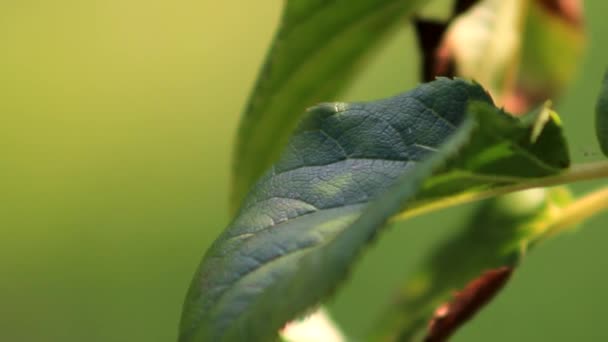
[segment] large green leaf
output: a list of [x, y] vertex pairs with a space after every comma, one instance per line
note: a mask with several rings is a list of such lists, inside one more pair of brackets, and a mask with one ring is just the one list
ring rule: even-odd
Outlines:
[[426, 1], [420, 0], [290, 0], [285, 2], [281, 24], [242, 119], [238, 134], [234, 160], [232, 207], [237, 208], [247, 192], [263, 173], [275, 161], [303, 112], [302, 110], [319, 102], [334, 98], [349, 84], [359, 66], [376, 48], [393, 28]]
[[608, 71], [604, 77], [600, 95], [598, 101], [596, 108], [596, 130], [597, 136], [601, 149], [605, 156], [608, 156]]
[[418, 269], [414, 271], [386, 312], [379, 321], [379, 328], [373, 341], [411, 341], [416, 336], [424, 332], [435, 310], [445, 303], [450, 301], [453, 294], [462, 289], [472, 280], [491, 270], [514, 267], [526, 253], [530, 247], [548, 234], [553, 223], [561, 217], [563, 210], [570, 202], [571, 197], [567, 189], [561, 187], [550, 189], [536, 189], [495, 198], [480, 205], [470, 222], [457, 233], [440, 244]]
[[412, 208], [442, 196], [512, 184], [522, 180], [555, 174], [568, 165], [566, 148], [555, 116], [545, 109], [520, 119], [509, 116], [493, 106], [489, 97], [479, 85], [463, 80], [439, 79], [396, 97], [368, 103], [331, 103], [314, 107], [289, 142], [281, 158], [250, 192], [235, 219], [207, 252], [195, 276], [185, 303], [181, 327], [181, 341], [265, 341], [273, 337], [281, 325], [317, 304], [335, 288], [360, 250], [386, 221], [404, 207]]

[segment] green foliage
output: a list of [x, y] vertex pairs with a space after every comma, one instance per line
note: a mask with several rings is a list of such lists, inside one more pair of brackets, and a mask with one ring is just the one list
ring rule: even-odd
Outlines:
[[[311, 108], [302, 119], [303, 108], [337, 96], [349, 83], [361, 62], [402, 19], [412, 15], [424, 1], [366, 0], [307, 1], [289, 0], [285, 5], [281, 25], [244, 115], [235, 150], [232, 207], [241, 209], [205, 255], [192, 282], [183, 308], [179, 342], [226, 341], [272, 341], [288, 322], [311, 311], [336, 290], [359, 255], [388, 222], [469, 201], [484, 199], [519, 191], [608, 176], [608, 164], [571, 165], [559, 117], [549, 104], [518, 118], [497, 107], [488, 92], [472, 80], [439, 78], [398, 96], [365, 103], [324, 103]], [[436, 250], [404, 287], [374, 336], [382, 340], [407, 340], [421, 333], [437, 306], [448, 301], [451, 293], [490, 269], [515, 266], [530, 246], [606, 208], [608, 190], [600, 191], [573, 203], [565, 187], [509, 195], [483, 203], [470, 223]], [[471, 11], [456, 20], [451, 39], [474, 38], [479, 49], [472, 54], [446, 39], [457, 67], [481, 78], [499, 102], [523, 112], [563, 89], [584, 44], [581, 21], [566, 22], [539, 3], [523, 1], [508, 3], [482, 1], [479, 5], [501, 20], [487, 27], [484, 11]], [[597, 131], [603, 151], [608, 155], [607, 111], [608, 75], [597, 108]], [[553, 59], [553, 49], [570, 47], [564, 58]], [[478, 309], [464, 308], [473, 314]]]
[[584, 20], [580, 14], [558, 8], [562, 5], [550, 6], [548, 2], [524, 0], [501, 1], [487, 0], [480, 0], [472, 10], [458, 17], [449, 28], [443, 43], [443, 48], [448, 49], [453, 57], [457, 74], [475, 79], [488, 89], [497, 103], [506, 106], [517, 114], [524, 113], [548, 99], [554, 99], [559, 96], [575, 74], [585, 46]]
[[553, 13], [542, 5], [540, 1], [531, 1], [528, 6], [523, 27], [519, 66], [517, 74], [516, 87], [520, 93], [525, 93], [534, 101], [544, 101], [548, 98], [556, 99], [568, 85], [576, 72], [586, 44], [585, 39], [584, 25], [582, 18], [564, 17], [564, 13]]
[[476, 136], [459, 155], [456, 159], [448, 163], [444, 171], [427, 180], [424, 189], [418, 197], [423, 206], [431, 201], [436, 204], [458, 193], [466, 192], [470, 195], [475, 192], [487, 191], [494, 188], [518, 184], [532, 178], [556, 174], [569, 166], [568, 150], [557, 115], [546, 107], [519, 118], [513, 117], [485, 103], [472, 103], [469, 108], [470, 113], [475, 113], [480, 128]]
[[[312, 109], [290, 141], [282, 157], [251, 191], [235, 219], [207, 253], [193, 281], [185, 306], [181, 329], [181, 341], [239, 341], [245, 338], [262, 341], [270, 339], [283, 324], [316, 305], [336, 287], [360, 250], [386, 221], [405, 207], [412, 208], [428, 203], [436, 197], [515, 184], [531, 178], [553, 175], [568, 166], [568, 155], [556, 115], [545, 109], [521, 118], [509, 116], [493, 106], [489, 97], [479, 85], [462, 80], [439, 79], [396, 97], [368, 103], [341, 103], [323, 104]], [[289, 300], [275, 300], [278, 293]]]
[[602, 151], [604, 155], [608, 156], [608, 73], [606, 73], [603, 81], [600, 95], [597, 103], [596, 110], [596, 132], [599, 143]]
[[467, 283], [489, 270], [516, 266], [532, 245], [545, 237], [553, 223], [562, 211], [571, 201], [571, 196], [567, 189], [561, 187], [549, 189], [535, 189], [494, 198], [480, 205], [471, 219], [455, 234], [436, 247], [433, 252], [406, 282], [379, 322], [379, 329], [372, 340], [385, 341], [410, 341], [426, 327], [436, 308], [448, 301], [454, 292], [464, 288]]
[[382, 38], [426, 1], [419, 0], [338, 0], [334, 1], [316, 0], [288, 0], [285, 4], [280, 27], [250, 99], [240, 126], [234, 158], [232, 206], [235, 210], [252, 186], [277, 158], [302, 115], [303, 109], [335, 97], [347, 86], [366, 57], [382, 42]]

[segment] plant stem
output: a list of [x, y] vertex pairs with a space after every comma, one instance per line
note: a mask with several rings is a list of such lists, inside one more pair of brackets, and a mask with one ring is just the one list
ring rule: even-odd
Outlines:
[[517, 184], [504, 186], [487, 190], [477, 192], [461, 193], [438, 200], [428, 204], [423, 203], [417, 206], [411, 207], [394, 217], [392, 221], [406, 219], [433, 211], [453, 206], [477, 201], [514, 192], [530, 189], [548, 187], [584, 181], [603, 179], [608, 179], [608, 162], [598, 162], [575, 165], [563, 172], [557, 175], [523, 181]]
[[602, 211], [608, 209], [608, 187], [590, 193], [578, 199], [573, 203], [564, 208], [561, 212], [559, 216], [555, 218], [549, 227], [543, 238], [547, 238], [564, 232], [579, 223], [584, 221], [589, 218]]

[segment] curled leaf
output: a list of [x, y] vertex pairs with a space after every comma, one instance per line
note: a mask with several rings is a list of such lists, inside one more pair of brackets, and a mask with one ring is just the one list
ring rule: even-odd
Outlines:
[[313, 108], [291, 139], [282, 156], [249, 193], [236, 217], [207, 252], [193, 280], [183, 311], [180, 342], [223, 341], [266, 341], [274, 338], [283, 325], [316, 305], [333, 291], [345, 277], [354, 260], [390, 218], [405, 208], [410, 209], [452, 194], [498, 187], [528, 179], [556, 174], [568, 165], [568, 154], [558, 122], [551, 117], [535, 140], [531, 138], [539, 115], [535, 113], [518, 120], [494, 107], [488, 95], [478, 84], [460, 79], [452, 80], [443, 78], [420, 86], [412, 91], [388, 99], [365, 103], [326, 103]]

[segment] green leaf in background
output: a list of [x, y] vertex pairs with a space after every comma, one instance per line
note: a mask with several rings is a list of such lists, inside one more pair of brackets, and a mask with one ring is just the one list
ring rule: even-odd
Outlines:
[[[487, 88], [499, 105], [504, 105], [509, 111], [519, 114], [524, 113], [547, 100], [558, 98], [573, 77], [579, 65], [585, 45], [584, 21], [581, 12], [575, 11], [577, 1], [571, 1], [572, 6], [564, 8], [557, 1], [523, 0], [502, 1], [498, 0], [481, 0], [472, 10], [458, 18], [447, 32], [444, 46], [454, 58], [458, 75], [475, 79]], [[556, 3], [555, 7], [548, 3]]]
[[453, 57], [458, 75], [475, 79], [486, 87], [498, 104], [503, 104], [506, 84], [511, 78], [506, 76], [516, 70], [512, 67], [516, 64], [522, 30], [522, 23], [525, 12], [527, 0], [498, 1], [494, 0], [481, 0], [470, 10], [457, 18], [450, 26], [443, 44], [443, 49], [449, 51], [449, 55]]
[[186, 300], [182, 317], [180, 342], [217, 341], [241, 341], [244, 336], [253, 341], [264, 341], [274, 336], [282, 325], [317, 304], [336, 287], [362, 246], [374, 236], [377, 229], [404, 206], [414, 207], [413, 199], [429, 202], [433, 197], [509, 184], [522, 180], [556, 174], [569, 164], [567, 152], [556, 117], [550, 111], [542, 110], [520, 119], [508, 115], [495, 108], [486, 92], [477, 84], [462, 80], [437, 79], [400, 96], [368, 103], [328, 103], [313, 108], [289, 142], [281, 158], [250, 192], [235, 219], [207, 252], [194, 278]]
[[520, 62], [514, 82], [514, 86], [509, 101], [524, 111], [528, 108], [549, 99], [559, 99], [578, 71], [586, 46], [585, 22], [581, 8], [582, 0], [560, 1], [530, 0], [526, 13], [523, 32], [521, 39]]
[[421, 0], [378, 0], [374, 1], [360, 0], [288, 0], [285, 4], [280, 27], [252, 94], [240, 125], [234, 156], [232, 208], [237, 209], [246, 193], [276, 159], [303, 113], [303, 109], [320, 102], [335, 98], [350, 82], [355, 75], [355, 71], [383, 40], [389, 32], [425, 2]]
[[464, 288], [466, 284], [488, 271], [505, 267], [511, 268], [516, 266], [532, 245], [545, 236], [555, 220], [560, 217], [563, 208], [571, 202], [570, 192], [563, 187], [548, 189], [535, 189], [494, 198], [481, 204], [470, 221], [462, 230], [439, 245], [419, 269], [414, 271], [386, 312], [379, 321], [379, 328], [372, 340], [381, 341], [410, 341], [422, 334], [433, 316], [433, 312], [443, 304], [449, 301], [454, 293]]
[[608, 156], [608, 71], [604, 77], [598, 101], [596, 107], [596, 132], [597, 136], [601, 149], [605, 156]]

